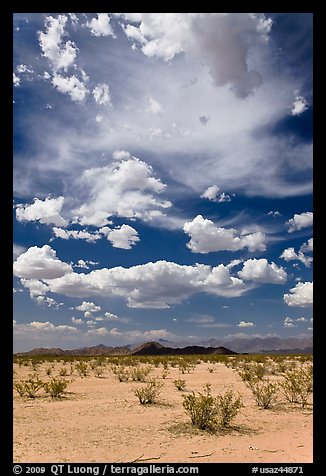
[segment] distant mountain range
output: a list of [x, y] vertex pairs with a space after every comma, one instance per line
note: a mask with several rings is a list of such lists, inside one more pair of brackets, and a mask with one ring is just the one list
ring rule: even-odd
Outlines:
[[17, 356], [50, 355], [87, 355], [91, 356], [108, 355], [192, 355], [207, 354], [234, 355], [240, 353], [277, 353], [281, 354], [308, 353], [313, 353], [313, 345], [312, 338], [293, 338], [283, 339], [276, 337], [270, 337], [266, 338], [260, 338], [236, 339], [225, 341], [212, 338], [206, 341], [199, 342], [198, 345], [189, 345], [189, 343], [179, 343], [171, 342], [162, 339], [157, 342], [147, 342], [140, 345], [129, 345], [114, 347], [106, 346], [101, 344], [93, 347], [85, 347], [68, 350], [64, 350], [60, 348], [37, 348], [27, 352], [16, 353]]

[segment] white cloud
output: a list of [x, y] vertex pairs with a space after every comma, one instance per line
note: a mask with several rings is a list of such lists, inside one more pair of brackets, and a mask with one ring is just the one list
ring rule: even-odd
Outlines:
[[73, 212], [78, 215], [80, 224], [85, 225], [105, 226], [108, 222], [108, 217], [114, 215], [131, 218], [132, 217], [142, 218], [147, 212], [155, 210], [158, 208], [167, 208], [171, 206], [170, 201], [161, 201], [155, 198], [154, 194], [160, 194], [167, 187], [161, 181], [153, 176], [153, 170], [151, 166], [133, 156], [132, 158], [115, 162], [113, 164], [103, 167], [92, 168], [83, 172], [80, 182], [81, 186], [84, 186], [89, 197], [87, 201]]
[[257, 251], [262, 251], [266, 249], [265, 240], [265, 235], [261, 232], [257, 232], [245, 235], [240, 235], [235, 229], [229, 228], [229, 229], [216, 226], [211, 220], [204, 219], [202, 215], [198, 215], [190, 222], [186, 222], [183, 228], [184, 232], [190, 236], [190, 240], [187, 246], [192, 252], [199, 253], [206, 253], [223, 250], [236, 251], [247, 247], [252, 252]]
[[287, 305], [295, 307], [308, 307], [312, 306], [313, 302], [313, 282], [298, 282], [294, 288], [290, 289], [290, 294], [284, 294], [283, 298]]
[[[77, 308], [74, 309], [84, 312], [95, 313], [100, 311], [101, 309], [101, 307], [96, 305], [93, 302], [83, 301], [81, 305], [75, 307]], [[89, 314], [88, 316], [84, 316], [86, 317], [90, 317]]]
[[79, 259], [78, 262], [72, 267], [79, 268], [89, 269], [89, 265], [95, 265], [99, 264], [98, 262], [94, 262], [90, 260], [86, 260]]
[[97, 13], [97, 18], [92, 18], [90, 22], [87, 22], [86, 26], [88, 27], [93, 35], [98, 37], [103, 36], [115, 36], [112, 27], [110, 23], [110, 18], [108, 14], [109, 13]]
[[91, 233], [85, 230], [66, 230], [61, 228], [53, 227], [53, 231], [56, 238], [60, 238], [65, 240], [72, 239], [80, 240], [84, 240], [89, 243], [93, 243], [100, 239], [101, 239], [101, 235], [99, 233], [95, 232], [96, 233]]
[[36, 246], [30, 247], [26, 252], [21, 254], [16, 260], [13, 265], [14, 274], [18, 277], [29, 279], [52, 279], [59, 278], [68, 273], [72, 273], [72, 267], [66, 263], [59, 260], [56, 255], [56, 251], [52, 249], [49, 245], [45, 245], [40, 248]]
[[270, 265], [265, 258], [261, 259], [250, 259], [244, 262], [244, 265], [241, 271], [238, 272], [238, 276], [244, 280], [251, 280], [257, 282], [275, 284], [284, 284], [287, 279], [287, 275], [285, 270], [281, 267], [278, 267], [273, 261]]
[[79, 332], [75, 327], [66, 325], [55, 325], [49, 321], [45, 322], [34, 321], [26, 324], [20, 324], [16, 323], [14, 326], [14, 335], [24, 335], [28, 336], [38, 334], [38, 333], [43, 334], [47, 333], [54, 334], [60, 336], [72, 333], [74, 334]]
[[217, 198], [217, 202], [221, 203], [226, 202], [232, 201], [231, 200], [231, 196], [226, 194], [224, 193], [226, 192], [222, 192]]
[[291, 114], [294, 116], [302, 114], [302, 113], [308, 109], [308, 107], [307, 102], [305, 98], [301, 96], [297, 96], [294, 101], [292, 105]]
[[149, 104], [148, 111], [155, 115], [161, 113], [163, 110], [162, 105], [157, 101], [151, 97], [149, 97], [148, 100]]
[[26, 247], [19, 245], [18, 245], [15, 243], [13, 243], [13, 260], [17, 260], [15, 259], [24, 252], [26, 251]]
[[234, 297], [239, 296], [248, 290], [241, 279], [230, 276], [228, 268], [222, 264], [216, 267], [198, 264], [193, 266], [181, 265], [172, 262], [158, 261], [135, 266], [128, 268], [118, 267], [109, 269], [105, 268], [92, 271], [88, 274], [80, 273], [71, 273], [64, 277], [46, 281], [51, 291], [57, 293], [75, 297], [96, 296], [119, 296], [125, 298], [129, 307], [140, 308], [166, 308], [182, 302], [192, 295], [205, 292], [209, 294], [228, 297]]
[[95, 102], [100, 105], [111, 105], [111, 100], [109, 91], [109, 87], [108, 85], [103, 83], [104, 84], [99, 84], [94, 88], [92, 92], [94, 97]]
[[112, 230], [108, 227], [104, 227], [99, 230], [99, 232], [105, 234], [107, 238], [107, 240], [111, 242], [113, 247], [117, 248], [126, 249], [131, 249], [136, 243], [140, 241], [138, 236], [138, 232], [132, 227], [128, 225], [124, 224], [120, 227], [116, 228]]
[[75, 43], [69, 40], [64, 43], [62, 38], [65, 34], [65, 26], [68, 19], [66, 15], [59, 15], [56, 18], [49, 16], [45, 18], [45, 22], [46, 32], [38, 32], [39, 43], [43, 53], [43, 56], [49, 60], [55, 72], [61, 69], [65, 71], [74, 64], [78, 49]]
[[20, 86], [20, 79], [14, 72], [13, 74], [13, 86], [16, 87]]
[[207, 187], [204, 192], [200, 195], [201, 198], [205, 198], [212, 201], [217, 201], [217, 196], [220, 190], [220, 187], [216, 185], [212, 185], [212, 186]]
[[[262, 76], [254, 69], [250, 69], [248, 60], [251, 50], [258, 49], [260, 45], [266, 43], [272, 22], [262, 14], [236, 13], [238, 14], [203, 13], [141, 13], [138, 22], [140, 26], [127, 25], [124, 30], [128, 38], [140, 43], [142, 52], [149, 57], [155, 57], [168, 61], [181, 52], [198, 59], [205, 63], [217, 86], [230, 85], [237, 96], [244, 98], [262, 83]], [[120, 15], [127, 19], [126, 14]]]
[[251, 322], [244, 321], [240, 321], [240, 323], [236, 326], [241, 327], [255, 327], [255, 324]]
[[313, 252], [313, 238], [310, 238], [307, 242], [302, 245], [300, 249], [300, 252], [305, 253], [309, 252]]
[[118, 319], [118, 316], [114, 314], [109, 312], [105, 312], [105, 314], [104, 315], [107, 320], [114, 320]]
[[283, 322], [283, 326], [286, 327], [288, 327], [292, 328], [297, 326], [294, 324], [294, 320], [292, 318], [288, 317], [286, 317]]
[[71, 319], [72, 323], [79, 325], [81, 325], [85, 323], [82, 319], [73, 317]]
[[64, 197], [60, 196], [56, 198], [46, 198], [45, 200], [41, 200], [37, 198], [34, 198], [34, 203], [30, 205], [26, 204], [17, 204], [16, 209], [16, 217], [18, 221], [38, 221], [43, 224], [53, 224], [59, 226], [66, 226], [68, 223], [60, 214], [62, 208], [64, 203]]
[[303, 263], [306, 267], [310, 267], [311, 262], [313, 261], [313, 257], [305, 256], [300, 250], [299, 253], [296, 253], [294, 248], [292, 247], [288, 247], [290, 248], [285, 249], [280, 256], [280, 258], [281, 258], [288, 262], [297, 260]]
[[131, 158], [131, 154], [127, 151], [123, 150], [115, 150], [112, 155], [113, 159], [118, 160], [122, 160], [129, 159]]
[[233, 260], [228, 264], [225, 266], [229, 269], [231, 269], [236, 266], [242, 263], [243, 261], [244, 260], [236, 259], [234, 260]]
[[288, 232], [291, 233], [313, 225], [313, 213], [311, 212], [303, 212], [305, 213], [298, 214], [294, 214], [293, 218], [289, 220], [285, 223], [288, 225]]
[[20, 279], [21, 283], [24, 287], [29, 289], [30, 295], [33, 299], [34, 298], [38, 296], [44, 296], [49, 290], [48, 286], [44, 283], [41, 281], [37, 279], [25, 279], [24, 278]]
[[59, 304], [52, 298], [41, 295], [40, 295], [36, 297], [35, 300], [38, 303], [36, 304], [42, 305], [44, 304], [50, 307], [54, 306], [58, 308], [59, 306]]
[[270, 211], [266, 214], [269, 216], [272, 216], [274, 218], [281, 216], [281, 213], [278, 211]]
[[295, 319], [297, 322], [305, 322], [308, 320], [304, 317], [302, 317]]
[[54, 73], [52, 80], [52, 85], [57, 88], [60, 92], [64, 94], [68, 94], [73, 102], [82, 102], [85, 98], [89, 91], [83, 82], [78, 79], [75, 75], [69, 76], [64, 76]]

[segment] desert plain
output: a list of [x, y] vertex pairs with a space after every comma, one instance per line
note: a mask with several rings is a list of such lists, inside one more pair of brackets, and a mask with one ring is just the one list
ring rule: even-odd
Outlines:
[[[97, 376], [91, 359], [85, 361], [88, 367], [87, 376], [81, 376], [76, 370], [77, 360], [69, 363], [59, 359], [50, 361], [14, 363], [14, 382], [20, 382], [36, 375], [45, 383], [54, 377], [64, 379], [69, 382], [62, 398], [51, 398], [41, 390], [32, 398], [21, 396], [14, 389], [14, 462], [45, 463], [137, 462], [156, 463], [267, 463], [304, 463], [313, 461], [313, 419], [312, 392], [304, 405], [288, 402], [280, 389], [273, 404], [267, 409], [258, 406], [251, 390], [239, 374], [239, 366], [231, 364], [240, 358], [229, 357], [223, 361], [205, 361], [196, 356], [195, 364], [185, 370], [176, 364], [163, 363], [133, 362], [139, 366], [150, 366], [150, 372], [146, 379], [154, 379], [163, 385], [155, 404], [140, 404], [134, 390], [147, 386], [146, 382], [120, 381], [112, 370], [112, 359], [102, 357], [101, 362], [101, 374]], [[212, 431], [198, 429], [193, 425], [183, 406], [184, 395], [202, 392], [204, 384], [210, 384], [212, 397], [230, 390], [241, 395], [243, 405], [228, 428]], [[268, 373], [263, 377], [274, 384], [284, 380], [284, 375], [279, 370], [277, 361], [267, 358]], [[291, 366], [309, 365], [297, 357], [287, 356], [284, 360]], [[185, 380], [185, 389], [180, 391], [175, 387], [174, 380]]]

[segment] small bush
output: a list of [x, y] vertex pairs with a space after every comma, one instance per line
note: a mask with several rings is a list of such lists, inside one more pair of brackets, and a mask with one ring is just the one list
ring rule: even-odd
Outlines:
[[186, 388], [186, 381], [181, 379], [176, 379], [178, 380], [174, 380], [173, 382], [176, 388], [180, 391], [184, 391]]
[[250, 382], [248, 385], [251, 389], [257, 405], [265, 409], [270, 408], [276, 401], [276, 396], [278, 392], [279, 388], [278, 384], [274, 384], [269, 381], [259, 381], [261, 382], [255, 381], [257, 382]]
[[98, 365], [98, 366], [94, 368], [94, 372], [96, 377], [100, 378], [103, 374], [104, 373], [104, 369], [102, 365]]
[[237, 414], [240, 408], [243, 406], [242, 401], [240, 396], [235, 397], [233, 390], [228, 390], [223, 396], [221, 395], [214, 397], [211, 394], [211, 385], [207, 384], [204, 387], [204, 392], [196, 396], [193, 391], [193, 394], [184, 396], [183, 405], [187, 414], [190, 416], [192, 424], [203, 430], [212, 430], [218, 427], [228, 427]]
[[49, 376], [51, 376], [52, 370], [53, 370], [51, 366], [46, 369], [46, 374]]
[[150, 373], [151, 369], [151, 367], [147, 366], [142, 366], [144, 367], [138, 366], [140, 367], [137, 366], [131, 369], [130, 376], [133, 381], [145, 382], [146, 380], [147, 375]]
[[80, 377], [84, 377], [88, 376], [89, 372], [89, 369], [87, 363], [83, 362], [77, 362], [75, 366], [75, 368], [77, 372]]
[[168, 370], [164, 368], [162, 371], [162, 375], [161, 373], [162, 379], [166, 379], [169, 374], [169, 371]]
[[311, 369], [302, 367], [298, 369], [288, 370], [284, 375], [284, 381], [280, 383], [283, 390], [283, 393], [287, 401], [291, 403], [300, 403], [303, 409], [306, 406], [309, 396], [313, 389], [313, 377]]
[[146, 387], [140, 388], [135, 389], [134, 394], [138, 397], [140, 404], [152, 404], [156, 403], [157, 396], [158, 396], [163, 385], [164, 384], [160, 383], [153, 379], [149, 381]]
[[67, 376], [68, 374], [67, 368], [63, 367], [65, 368], [61, 368], [59, 372], [59, 376], [64, 377], [62, 376]]
[[117, 366], [112, 369], [115, 375], [120, 382], [126, 382], [129, 380], [130, 374], [129, 370], [124, 368], [123, 366]]
[[214, 369], [211, 367], [209, 367], [208, 370], [209, 373], [213, 373]]
[[220, 395], [216, 397], [216, 404], [218, 412], [218, 422], [219, 426], [224, 427], [228, 427], [233, 419], [234, 419], [238, 412], [243, 406], [242, 400], [240, 395], [236, 396], [232, 390], [227, 390], [224, 395]]
[[51, 398], [62, 398], [68, 383], [65, 379], [53, 378], [52, 378], [50, 382], [47, 382], [43, 384], [45, 392], [51, 396]]
[[14, 388], [18, 393], [21, 397], [35, 398], [37, 392], [43, 388], [44, 382], [37, 377], [39, 376], [34, 376], [26, 380], [22, 380], [18, 382], [15, 382], [14, 387]]

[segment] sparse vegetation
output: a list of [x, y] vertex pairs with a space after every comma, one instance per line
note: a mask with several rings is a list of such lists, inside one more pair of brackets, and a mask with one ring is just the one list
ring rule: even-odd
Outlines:
[[33, 376], [28, 379], [19, 381], [14, 383], [14, 388], [18, 393], [21, 397], [35, 398], [37, 393], [43, 388], [44, 382], [40, 380], [38, 376]]
[[221, 395], [214, 397], [211, 394], [211, 385], [207, 383], [204, 387], [204, 392], [196, 396], [194, 392], [190, 395], [184, 396], [183, 405], [187, 414], [190, 416], [192, 424], [203, 430], [213, 430], [219, 427], [228, 427], [243, 405], [240, 395], [236, 397], [232, 390], [228, 390], [223, 396]]
[[258, 406], [268, 410], [272, 405], [276, 403], [278, 390], [279, 390], [279, 386], [277, 383], [273, 383], [268, 380], [264, 381], [253, 381], [249, 382], [248, 385], [252, 391], [253, 395]]
[[134, 394], [138, 397], [140, 404], [152, 404], [156, 403], [157, 398], [163, 385], [163, 384], [156, 381], [157, 380], [151, 379], [145, 387], [140, 387], [136, 389], [135, 388]]
[[303, 409], [307, 404], [309, 396], [313, 389], [313, 382], [312, 367], [305, 368], [303, 366], [297, 369], [289, 370], [284, 374], [284, 380], [280, 384], [282, 388], [284, 396], [288, 402], [293, 403], [300, 403]]
[[182, 379], [177, 379], [173, 381], [174, 385], [177, 389], [177, 390], [182, 391], [184, 391], [186, 388], [186, 381]]
[[132, 368], [130, 372], [130, 379], [134, 381], [145, 382], [146, 380], [147, 375], [151, 372], [151, 367], [147, 366], [136, 366]]
[[45, 392], [51, 396], [51, 398], [56, 399], [62, 398], [65, 392], [66, 386], [67, 388], [68, 383], [65, 379], [53, 378], [52, 378], [50, 382], [47, 382], [43, 384], [43, 385]]
[[60, 369], [59, 372], [59, 376], [63, 377], [68, 375], [68, 372], [66, 367], [64, 367]]
[[87, 363], [82, 361], [78, 361], [75, 366], [75, 369], [80, 377], [84, 377], [88, 376], [89, 372], [89, 368]]

